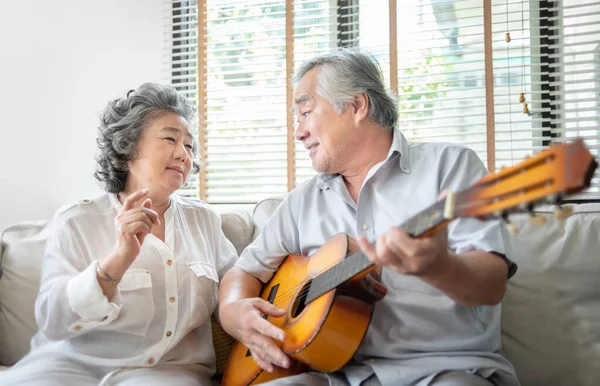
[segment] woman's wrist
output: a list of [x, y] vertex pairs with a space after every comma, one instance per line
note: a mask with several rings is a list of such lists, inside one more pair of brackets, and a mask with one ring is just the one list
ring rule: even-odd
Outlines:
[[101, 279], [107, 282], [114, 282], [116, 285], [121, 279], [131, 264], [125, 259], [119, 258], [116, 254], [112, 254], [102, 261], [98, 263], [97, 267], [98, 275]]

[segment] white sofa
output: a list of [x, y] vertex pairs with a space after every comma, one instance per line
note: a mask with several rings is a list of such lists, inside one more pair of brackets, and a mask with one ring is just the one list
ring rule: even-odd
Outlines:
[[[535, 212], [548, 218], [548, 222], [540, 227], [532, 226], [525, 215], [518, 215], [511, 220], [521, 231], [509, 239], [508, 255], [519, 264], [519, 271], [510, 281], [503, 303], [502, 334], [504, 355], [513, 362], [523, 386], [546, 385], [560, 386], [565, 385], [591, 386], [600, 384], [600, 203], [574, 205], [574, 214], [565, 220], [553, 220], [551, 207], [540, 208]], [[0, 367], [12, 365], [29, 351], [29, 341], [36, 329], [33, 311], [34, 300], [38, 290], [41, 256], [47, 236], [47, 220], [18, 223], [2, 231], [0, 247], [2, 275], [0, 279]], [[271, 198], [260, 202], [252, 209], [229, 210], [222, 213], [223, 230], [239, 252], [256, 237], [267, 219], [281, 202], [281, 198]]]

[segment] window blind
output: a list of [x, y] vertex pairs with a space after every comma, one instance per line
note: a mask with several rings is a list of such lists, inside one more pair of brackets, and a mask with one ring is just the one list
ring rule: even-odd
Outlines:
[[460, 143], [472, 147], [486, 163], [487, 156], [484, 33], [483, 2], [467, 0], [456, 1], [440, 0], [398, 0], [398, 89], [400, 126], [407, 138], [416, 141], [438, 141]]
[[[290, 76], [305, 60], [330, 51], [338, 46], [363, 47], [374, 53], [389, 69], [389, 55], [385, 42], [374, 34], [362, 36], [357, 32], [365, 26], [380, 23], [380, 14], [387, 14], [387, 1], [375, 1], [372, 6], [360, 8], [357, 0], [248, 0], [240, 1], [220, 0], [190, 1], [173, 2], [171, 11], [173, 42], [171, 55], [173, 63], [172, 78], [175, 86], [198, 100], [200, 125], [200, 145], [203, 169], [199, 175], [190, 179], [179, 194], [196, 196], [200, 190], [200, 197], [212, 203], [251, 203], [270, 196], [284, 194], [291, 187], [315, 175], [310, 160], [302, 144], [295, 141], [292, 134], [295, 128], [294, 120], [290, 120], [289, 104], [286, 98], [291, 92]], [[195, 64], [200, 72], [187, 71], [187, 65]], [[291, 14], [291, 27], [285, 18]], [[192, 55], [192, 51], [200, 52], [200, 57]], [[198, 37], [194, 30], [202, 31]]]
[[[371, 1], [347, 0], [203, 0], [169, 2], [170, 66], [173, 84], [198, 102], [201, 123], [199, 135], [204, 164], [202, 173], [196, 178], [192, 178], [180, 193], [200, 197], [212, 203], [252, 203], [269, 196], [282, 194], [315, 174], [306, 150], [293, 139], [294, 121], [290, 115], [291, 85], [289, 78], [305, 60], [340, 46], [355, 47], [370, 52], [379, 60], [387, 83], [398, 92], [401, 128], [409, 139], [419, 141], [442, 141], [460, 143], [472, 147], [484, 162], [496, 169], [512, 164], [555, 143], [582, 136], [595, 156], [599, 153], [600, 61], [600, 0], [485, 0], [375, 0]], [[583, 198], [600, 198], [598, 174]], [[522, 92], [526, 102], [518, 101]], [[527, 103], [527, 112], [523, 113], [523, 103]]]
[[[164, 12], [166, 23], [167, 38], [165, 43], [168, 50], [168, 60], [167, 65], [170, 72], [171, 84], [185, 95], [193, 103], [197, 106], [197, 89], [198, 59], [197, 55], [198, 37], [197, 31], [198, 21], [198, 12], [197, 1], [176, 1], [164, 3]], [[183, 187], [176, 193], [189, 197], [198, 197], [199, 174], [191, 174]], [[193, 122], [191, 128], [197, 135], [197, 122]]]
[[[547, 100], [542, 91], [541, 65], [546, 61], [546, 53], [540, 50], [540, 38], [544, 36], [540, 30], [539, 20], [536, 15], [534, 4], [526, 1], [492, 0], [492, 32], [493, 58], [496, 159], [496, 170], [523, 160], [526, 156], [532, 155], [536, 142], [540, 148], [543, 142], [543, 125], [548, 121], [544, 116], [551, 110], [545, 104]], [[526, 103], [528, 113], [523, 111]]]
[[[417, 141], [439, 141], [459, 143], [473, 148], [485, 163], [491, 158], [495, 170], [511, 165], [554, 144], [582, 137], [595, 157], [599, 152], [599, 89], [600, 1], [556, 0], [545, 1], [491, 0], [491, 46], [493, 77], [493, 91], [490, 98], [485, 86], [486, 67], [484, 29], [484, 9], [481, 1], [461, 0], [398, 0], [398, 91], [401, 127], [408, 138]], [[489, 128], [485, 117], [493, 110], [494, 155], [487, 154]], [[600, 198], [598, 173], [589, 190], [576, 198]], [[525, 102], [520, 102], [521, 92]]]
[[[496, 115], [496, 167], [508, 166], [551, 145], [582, 137], [594, 156], [598, 157], [600, 146], [600, 84], [600, 0], [583, 0], [517, 1], [496, 0], [491, 3], [493, 8], [494, 56], [494, 91]], [[600, 198], [599, 179], [597, 173], [589, 189], [574, 198]], [[508, 31], [511, 38], [507, 43], [505, 36]], [[525, 102], [519, 101], [522, 92]]]
[[[544, 137], [549, 135], [550, 139], [545, 141], [544, 145], [568, 141], [581, 136], [597, 160], [600, 153], [600, 0], [551, 0], [540, 2], [539, 14], [547, 19], [547, 41], [542, 41], [542, 47], [548, 54], [548, 65], [543, 68], [543, 74], [548, 77], [543, 81], [547, 86], [548, 104], [552, 112], [547, 116], [550, 120], [544, 131]], [[600, 172], [596, 171], [591, 188], [577, 197], [579, 198], [600, 198]]]
[[[390, 81], [389, 25], [387, 17], [389, 13], [389, 0], [373, 0], [368, 2], [356, 0], [294, 0], [294, 74], [301, 64], [315, 56], [330, 52], [338, 47], [354, 48], [367, 51], [376, 58], [380, 63], [387, 85]], [[296, 142], [294, 163], [295, 167], [295, 185], [299, 184], [315, 175], [308, 153], [301, 142]]]

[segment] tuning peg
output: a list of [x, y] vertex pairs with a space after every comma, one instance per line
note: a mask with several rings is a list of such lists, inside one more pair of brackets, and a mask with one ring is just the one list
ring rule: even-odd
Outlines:
[[519, 233], [519, 229], [513, 224], [509, 222], [505, 222], [505, 225], [508, 231], [513, 234], [517, 234]]
[[545, 224], [546, 222], [546, 217], [542, 215], [540, 215], [530, 214], [529, 220], [530, 224], [534, 225], [535, 226], [541, 226]]
[[537, 226], [545, 225], [546, 219], [544, 216], [540, 215], [536, 215], [533, 211], [535, 207], [534, 203], [530, 203], [526, 205], [526, 209], [529, 214], [529, 220], [530, 224]]
[[558, 220], [562, 220], [568, 218], [573, 213], [573, 209], [570, 207], [561, 207], [559, 206], [555, 209], [554, 214], [554, 218]]
[[501, 218], [502, 221], [507, 229], [510, 233], [515, 234], [519, 233], [519, 229], [513, 224], [508, 220], [508, 214], [507, 212], [503, 212]]
[[559, 203], [560, 201], [560, 195], [556, 194], [551, 194], [547, 196], [544, 201], [548, 204], [553, 205], [555, 205]]

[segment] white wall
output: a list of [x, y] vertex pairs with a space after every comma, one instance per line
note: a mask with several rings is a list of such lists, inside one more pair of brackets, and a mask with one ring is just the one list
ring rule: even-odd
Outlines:
[[163, 21], [165, 3], [161, 0], [43, 0], [9, 1], [1, 0], [0, 5], [0, 230], [14, 222], [47, 218], [61, 205], [102, 192], [101, 188], [94, 178], [96, 146], [95, 142], [98, 114], [109, 100], [146, 81], [162, 82], [166, 80], [164, 49], [166, 42]]

